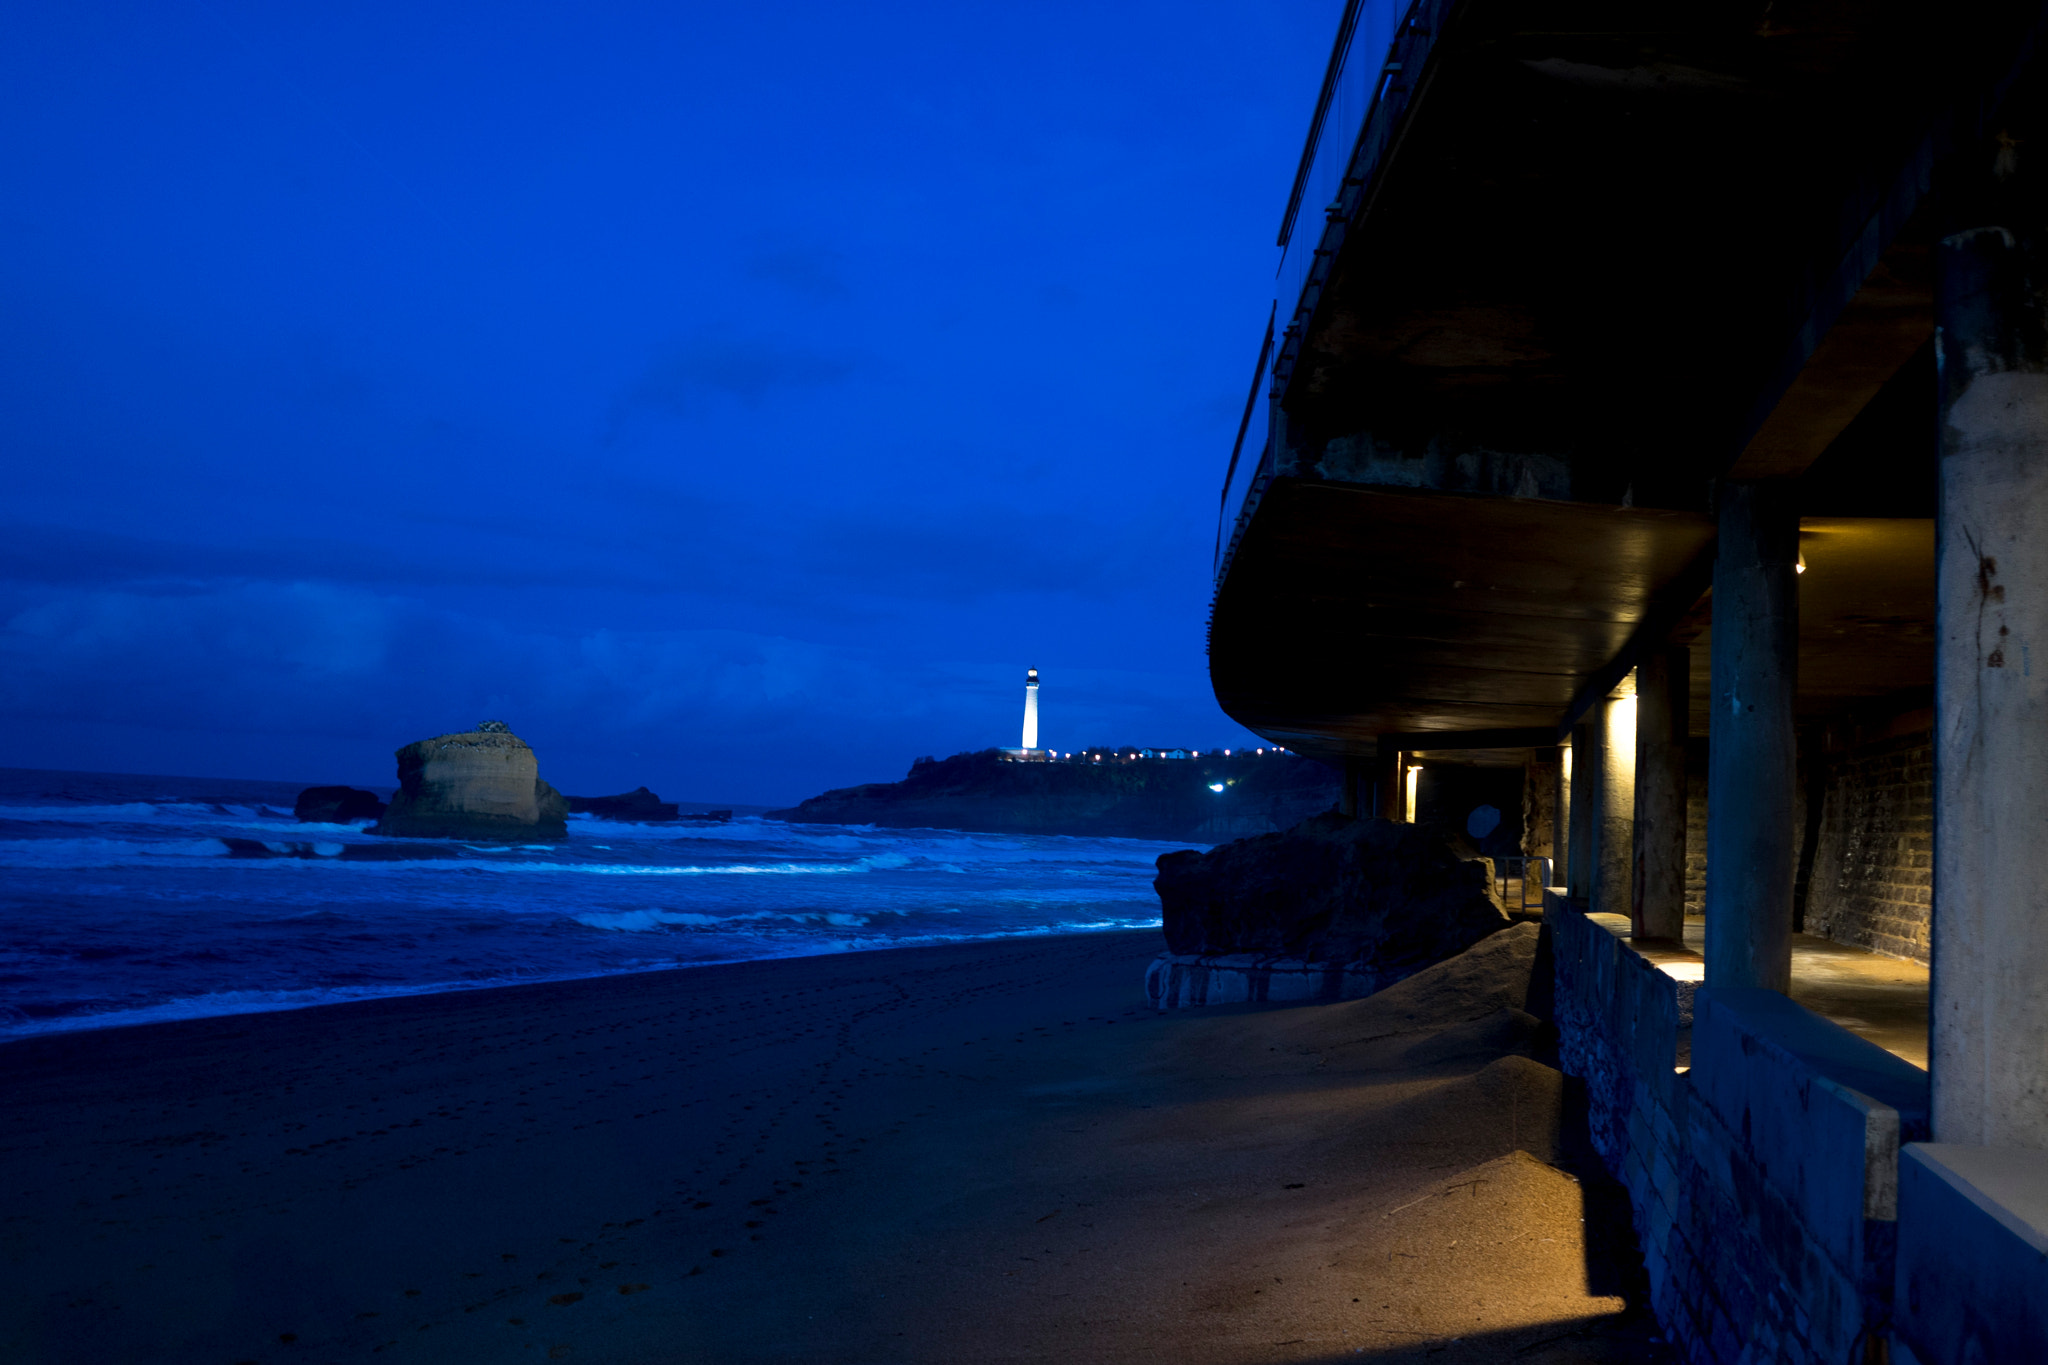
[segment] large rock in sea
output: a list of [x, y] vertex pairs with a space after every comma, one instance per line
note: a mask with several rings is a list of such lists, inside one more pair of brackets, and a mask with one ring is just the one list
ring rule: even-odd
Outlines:
[[343, 786], [317, 786], [301, 790], [294, 807], [295, 818], [300, 822], [349, 823], [360, 820], [378, 820], [385, 813], [386, 805], [374, 792]]
[[536, 755], [501, 722], [485, 721], [472, 731], [444, 735], [410, 744], [396, 752], [399, 787], [375, 833], [401, 837], [441, 837], [474, 840], [528, 841], [566, 836], [567, 799], [538, 777]]
[[1460, 860], [1440, 838], [1417, 826], [1329, 812], [1285, 831], [1227, 843], [1204, 853], [1189, 850], [1162, 855], [1156, 880], [1169, 952], [1153, 966], [1149, 990], [1162, 1007], [1230, 1001], [1351, 998], [1372, 993], [1472, 946], [1510, 922], [1492, 897], [1486, 863]]

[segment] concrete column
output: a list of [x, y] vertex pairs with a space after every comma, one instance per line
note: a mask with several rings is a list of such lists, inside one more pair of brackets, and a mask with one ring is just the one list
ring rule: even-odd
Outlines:
[[1650, 653], [1638, 666], [1633, 868], [1631, 882], [1631, 933], [1638, 938], [1683, 939], [1687, 810], [1685, 750], [1689, 724], [1689, 648], [1673, 646]]
[[1572, 801], [1573, 748], [1566, 744], [1558, 750], [1559, 761], [1557, 773], [1554, 815], [1553, 858], [1551, 885], [1569, 888], [1569, 855]]
[[1404, 821], [1402, 771], [1402, 753], [1383, 738], [1374, 762], [1372, 777], [1372, 812], [1375, 817], [1399, 822]]
[[1713, 579], [1711, 654], [1713, 710], [1710, 719], [1706, 897], [1706, 980], [1709, 985], [1789, 989], [1793, 883], [1797, 850], [1794, 823], [1796, 780], [1795, 690], [1796, 686], [1798, 517], [1789, 485], [1727, 481], [1719, 490], [1719, 539]]
[[[1975, 202], [1951, 206], [1953, 230], [1937, 248], [1937, 316], [1941, 386], [1931, 1050], [1934, 1138], [1944, 1143], [2048, 1149], [2048, 844], [2048, 164], [2048, 128], [2007, 129], [1981, 153]], [[2033, 672], [2033, 646], [2043, 646], [2040, 682]]]
[[1591, 910], [1600, 914], [1630, 914], [1634, 821], [1637, 703], [1632, 679], [1592, 708], [1600, 765], [1597, 813], [1591, 822], [1593, 881], [1591, 892]]
[[1343, 761], [1339, 808], [1341, 813], [1356, 820], [1360, 814], [1361, 771], [1365, 761], [1348, 755]]
[[1593, 827], [1601, 809], [1600, 784], [1603, 769], [1596, 729], [1593, 724], [1583, 722], [1573, 728], [1572, 786], [1567, 837], [1567, 887], [1571, 898], [1590, 902], [1595, 884]]
[[1559, 778], [1559, 749], [1538, 749], [1524, 767], [1522, 854], [1555, 858], [1558, 831], [1556, 812]]

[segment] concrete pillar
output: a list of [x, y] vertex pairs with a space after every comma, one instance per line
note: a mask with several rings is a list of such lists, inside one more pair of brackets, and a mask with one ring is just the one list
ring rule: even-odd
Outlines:
[[[1975, 201], [1952, 217], [1937, 250], [1937, 316], [1941, 387], [1931, 1044], [1934, 1138], [1944, 1143], [2048, 1149], [2048, 873], [2048, 164], [2048, 128], [2025, 135], [2008, 128], [1980, 156]], [[2033, 673], [2033, 646], [2043, 646], [2041, 681]]]
[[1343, 761], [1339, 808], [1341, 813], [1355, 820], [1360, 814], [1361, 771], [1365, 761], [1357, 757], [1347, 756]]
[[1583, 722], [1573, 728], [1572, 761], [1572, 785], [1567, 838], [1567, 888], [1572, 899], [1590, 901], [1595, 881], [1593, 857], [1595, 842], [1592, 828], [1600, 809], [1600, 783], [1602, 767], [1595, 725]]
[[1569, 853], [1572, 800], [1573, 749], [1569, 744], [1559, 747], [1554, 813], [1553, 864], [1550, 885], [1569, 888]]
[[1672, 646], [1649, 653], [1637, 667], [1636, 763], [1634, 813], [1634, 855], [1631, 882], [1631, 932], [1638, 938], [1682, 939], [1684, 919], [1687, 807], [1685, 750], [1689, 726], [1690, 649]]
[[1523, 855], [1555, 858], [1558, 830], [1556, 806], [1558, 796], [1560, 751], [1556, 749], [1539, 749], [1533, 753], [1524, 770], [1521, 851]]
[[1726, 482], [1719, 489], [1719, 539], [1713, 579], [1711, 653], [1713, 710], [1710, 719], [1706, 895], [1706, 980], [1709, 985], [1788, 990], [1796, 837], [1794, 813], [1796, 782], [1795, 690], [1796, 686], [1798, 517], [1789, 484]]
[[1376, 756], [1372, 779], [1373, 813], [1375, 817], [1400, 822], [1404, 820], [1404, 787], [1402, 779], [1402, 753], [1383, 738]]
[[1597, 813], [1591, 821], [1593, 882], [1591, 889], [1591, 909], [1595, 913], [1629, 915], [1631, 904], [1636, 751], [1636, 699], [1632, 678], [1592, 708], [1600, 765]]

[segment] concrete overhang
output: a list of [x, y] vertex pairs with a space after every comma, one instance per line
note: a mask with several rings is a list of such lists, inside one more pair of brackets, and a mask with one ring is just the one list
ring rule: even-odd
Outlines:
[[1802, 579], [1801, 709], [1924, 690], [1932, 676], [1934, 459], [1930, 189], [1956, 145], [1971, 138], [2041, 18], [2040, 6], [1981, 5], [1942, 20], [1891, 6], [1779, 5], [1764, 12], [1563, 3], [1536, 8], [1476, 0], [1450, 12], [1393, 130], [1360, 141], [1381, 149], [1324, 237], [1328, 273], [1311, 287], [1275, 368], [1276, 413], [1255, 511], [1241, 521], [1211, 609], [1211, 677], [1224, 710], [1262, 735], [1320, 757], [1373, 753], [1380, 734], [1558, 728], [1625, 672], [1636, 650], [1669, 638], [1694, 641], [1695, 728], [1705, 726], [1713, 488], [1721, 477], [1799, 479], [1811, 571]]

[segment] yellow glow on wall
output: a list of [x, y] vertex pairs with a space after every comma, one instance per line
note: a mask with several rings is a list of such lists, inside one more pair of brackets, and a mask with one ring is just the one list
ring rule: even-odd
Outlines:
[[1405, 781], [1405, 809], [1404, 820], [1411, 824], [1415, 822], [1417, 805], [1418, 779], [1421, 769], [1420, 765], [1407, 766]]

